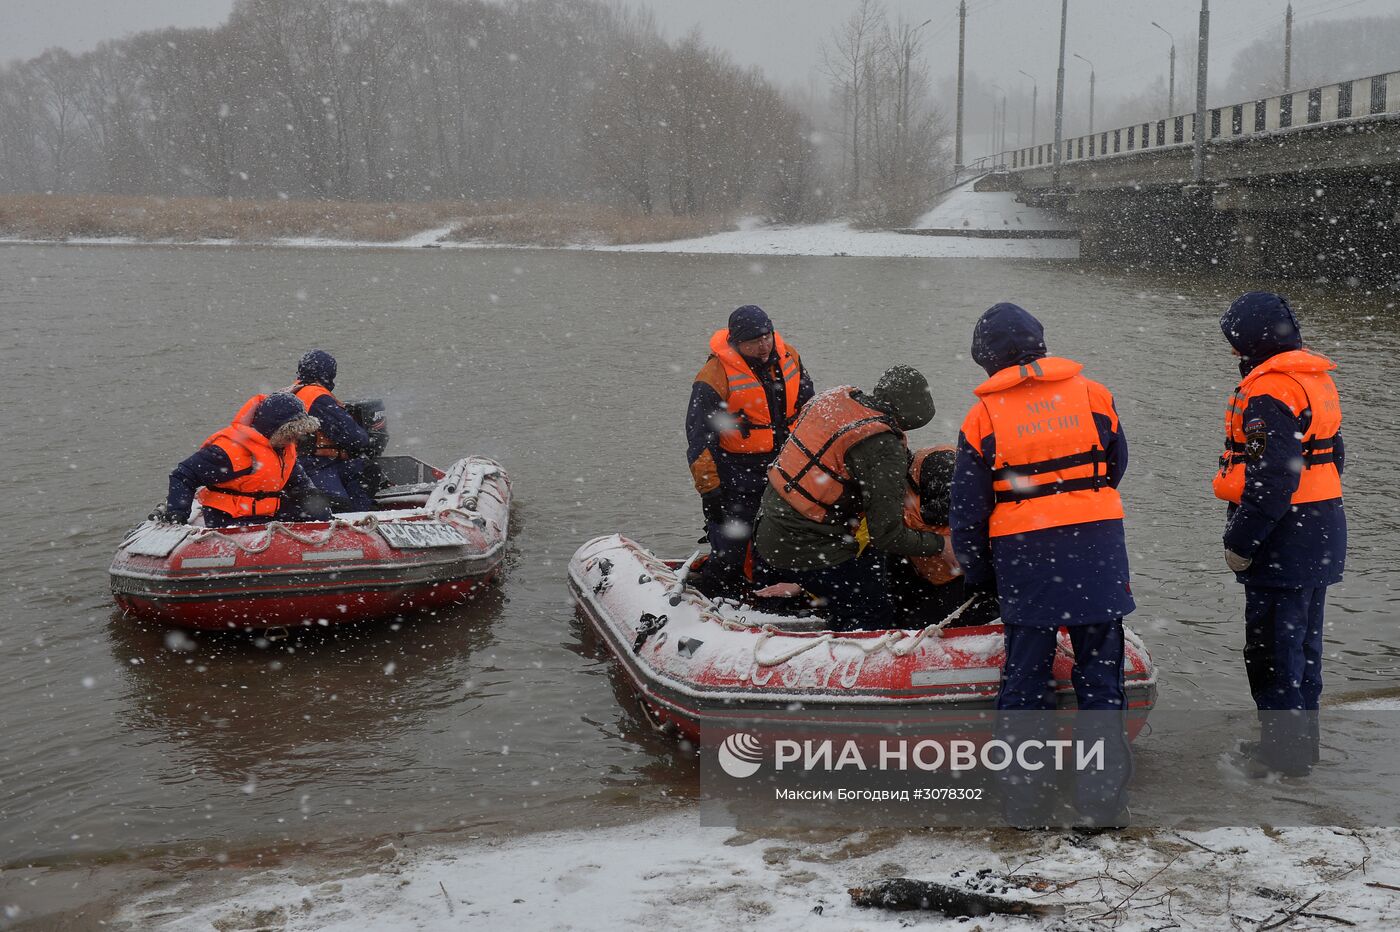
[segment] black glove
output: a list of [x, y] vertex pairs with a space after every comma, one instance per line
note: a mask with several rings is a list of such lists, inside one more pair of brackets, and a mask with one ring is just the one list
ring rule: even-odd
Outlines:
[[160, 503], [147, 518], [160, 524], [179, 525], [185, 523], [182, 519], [171, 513], [166, 503]]
[[724, 497], [722, 492], [717, 489], [701, 496], [703, 512], [707, 528], [712, 526], [719, 529], [727, 519], [724, 510]]
[[370, 454], [371, 458], [377, 458], [383, 454], [389, 441], [389, 435], [384, 422], [380, 421], [370, 428], [368, 432], [371, 442]]

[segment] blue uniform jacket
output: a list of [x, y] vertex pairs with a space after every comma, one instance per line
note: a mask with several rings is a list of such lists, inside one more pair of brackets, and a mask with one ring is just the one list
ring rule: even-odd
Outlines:
[[[1339, 582], [1343, 575], [1347, 542], [1347, 528], [1342, 498], [1293, 506], [1290, 501], [1300, 482], [1296, 465], [1302, 461], [1301, 439], [1310, 425], [1311, 412], [1295, 417], [1286, 404], [1266, 394], [1251, 395], [1244, 416], [1244, 423], [1263, 421], [1266, 433], [1265, 454], [1255, 460], [1246, 460], [1244, 489], [1239, 506], [1229, 504], [1223, 546], [1254, 561], [1248, 570], [1235, 576], [1244, 585], [1268, 588], [1315, 588]], [[1339, 474], [1344, 468], [1344, 445], [1340, 432], [1335, 439], [1335, 461]]]
[[[952, 486], [950, 519], [954, 549], [969, 586], [995, 583], [1005, 624], [1043, 626], [1097, 624], [1125, 616], [1136, 608], [1130, 587], [1128, 558], [1122, 520], [1105, 520], [998, 537], [993, 548], [987, 526], [994, 504], [992, 464], [995, 460], [995, 436], [989, 433], [977, 450], [960, 431]], [[1120, 420], [1116, 431], [1107, 415], [1093, 415], [1105, 454], [1109, 483], [1116, 489], [1128, 466], [1128, 447]]]
[[[697, 490], [704, 494], [716, 489], [751, 495], [761, 494], [767, 483], [767, 470], [786, 437], [788, 425], [782, 423], [782, 417], [774, 419], [780, 429], [775, 432], [775, 453], [737, 454], [721, 450], [716, 418], [728, 417], [728, 405], [710, 381], [698, 377], [693, 384], [686, 415], [687, 459], [696, 478]], [[776, 369], [777, 357], [775, 353], [768, 365], [760, 367], [756, 373], [764, 385], [771, 411], [783, 411], [783, 387], [780, 373]], [[815, 394], [814, 385], [806, 367], [802, 363], [796, 404], [799, 412]], [[707, 460], [712, 461], [718, 481], [714, 488], [702, 488], [715, 480], [702, 465]]]
[[[235, 472], [228, 456], [219, 446], [209, 445], [200, 448], [175, 467], [170, 474], [166, 504], [168, 513], [177, 520], [187, 521], [198, 488], [215, 485], [252, 473], [253, 467]], [[283, 490], [288, 497], [295, 499], [317, 491], [298, 461], [294, 467]], [[327, 508], [323, 514], [308, 516], [314, 519], [330, 518], [330, 513]]]

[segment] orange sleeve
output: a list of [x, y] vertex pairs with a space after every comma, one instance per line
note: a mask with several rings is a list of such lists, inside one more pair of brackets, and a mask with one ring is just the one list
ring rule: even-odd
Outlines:
[[705, 449], [691, 465], [692, 478], [697, 492], [702, 495], [714, 491], [720, 487], [720, 481], [713, 455], [709, 449]]
[[722, 401], [727, 401], [729, 396], [729, 389], [728, 378], [722, 362], [716, 356], [710, 356], [693, 381], [706, 384], [713, 388]]

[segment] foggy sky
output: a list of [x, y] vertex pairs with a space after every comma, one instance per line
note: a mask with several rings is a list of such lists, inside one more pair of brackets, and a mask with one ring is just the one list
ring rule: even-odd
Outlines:
[[[662, 27], [672, 39], [698, 24], [706, 41], [730, 52], [739, 64], [759, 66], [779, 84], [805, 86], [824, 83], [817, 66], [819, 45], [854, 10], [855, 0], [640, 0], [632, 5], [652, 7]], [[1068, 55], [1076, 51], [1095, 62], [1100, 94], [1134, 93], [1165, 75], [1170, 41], [1149, 24], [1154, 19], [1176, 36], [1178, 55], [1177, 93], [1190, 95], [1194, 79], [1181, 68], [1195, 42], [1199, 0], [1070, 0], [1066, 72], [1067, 93], [1086, 93], [1088, 66]], [[83, 52], [103, 40], [166, 26], [215, 26], [226, 18], [234, 0], [0, 0], [0, 61], [32, 57], [53, 44]], [[1057, 56], [1059, 3], [1054, 0], [968, 0], [968, 69], [986, 80], [996, 80], [1011, 90], [1029, 90], [1030, 80], [1017, 73], [1020, 68], [1036, 76], [1042, 101], [1053, 99]], [[1216, 0], [1212, 5], [1211, 78], [1223, 79], [1236, 52], [1256, 39], [1273, 34], [1282, 39], [1285, 0]], [[934, 81], [955, 73], [957, 48], [957, 0], [885, 0], [890, 13], [916, 23], [932, 18], [921, 34], [926, 37], [926, 55]], [[1325, 20], [1395, 13], [1396, 0], [1295, 0], [1295, 27]]]

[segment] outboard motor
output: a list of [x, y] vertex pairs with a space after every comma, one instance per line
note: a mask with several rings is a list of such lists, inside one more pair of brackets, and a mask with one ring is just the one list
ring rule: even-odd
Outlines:
[[375, 443], [372, 454], [375, 458], [382, 455], [387, 446], [389, 435], [387, 429], [385, 404], [382, 399], [366, 399], [368, 400], [347, 401], [343, 403], [346, 410], [355, 421], [368, 432]]

